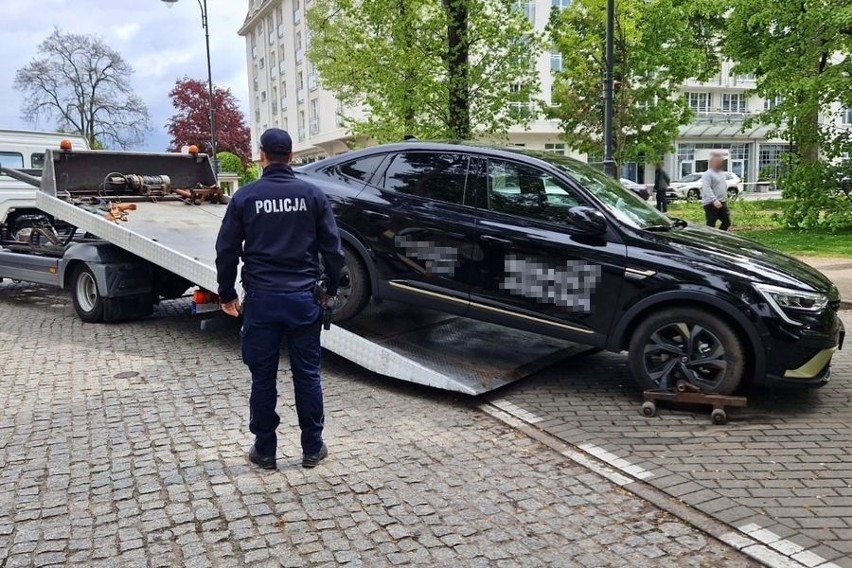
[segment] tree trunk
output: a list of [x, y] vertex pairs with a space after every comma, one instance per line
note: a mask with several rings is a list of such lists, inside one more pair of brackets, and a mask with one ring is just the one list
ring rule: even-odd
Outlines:
[[443, 0], [444, 7], [447, 14], [447, 45], [446, 60], [448, 75], [449, 99], [448, 117], [449, 121], [448, 125], [451, 135], [455, 138], [461, 140], [467, 140], [471, 138], [470, 102], [470, 87], [468, 62], [470, 49], [468, 36], [469, 14], [467, 6], [467, 0]]
[[[410, 99], [407, 99], [402, 114], [404, 135], [419, 135], [416, 131], [416, 116], [414, 106]], [[417, 79], [416, 74], [413, 70], [408, 69], [403, 72], [403, 83], [407, 92], [411, 92], [415, 87]], [[406, 50], [411, 49], [414, 40], [409, 26], [405, 26], [403, 33], [403, 44], [402, 49]], [[398, 0], [399, 19], [403, 22], [407, 22], [407, 0]]]

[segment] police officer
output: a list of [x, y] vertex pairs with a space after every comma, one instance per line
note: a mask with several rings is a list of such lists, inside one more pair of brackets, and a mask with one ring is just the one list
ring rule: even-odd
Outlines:
[[[292, 158], [292, 141], [288, 132], [273, 128], [262, 134], [260, 156], [263, 173], [261, 178], [236, 192], [228, 205], [216, 243], [219, 292], [222, 308], [229, 316], [238, 317], [241, 306], [244, 320], [241, 332], [242, 358], [251, 371], [250, 431], [257, 437], [249, 452], [249, 461], [264, 469], [276, 469], [276, 429], [280, 422], [276, 409], [277, 397], [276, 383], [282, 339], [286, 336], [295, 392], [295, 402], [301, 434], [304, 467], [314, 467], [329, 454], [322, 436], [324, 422], [323, 399], [320, 377], [320, 327], [323, 309], [334, 299], [344, 260], [338, 231], [328, 199], [317, 187], [295, 176], [289, 165]], [[321, 276], [319, 254], [329, 279], [325, 297], [316, 298], [314, 293], [315, 285]], [[240, 258], [243, 262], [242, 279], [245, 294], [242, 307], [234, 287]]]

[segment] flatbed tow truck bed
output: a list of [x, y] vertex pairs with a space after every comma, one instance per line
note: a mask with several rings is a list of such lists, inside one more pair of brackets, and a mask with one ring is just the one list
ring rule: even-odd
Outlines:
[[[425, 311], [385, 302], [370, 306], [357, 317], [322, 333], [322, 344], [324, 348], [371, 371], [397, 379], [442, 389], [477, 395], [510, 383], [584, 351], [588, 348], [552, 338], [437, 312]], [[117, 223], [57, 197], [51, 178], [56, 173], [48, 171], [46, 183], [36, 197], [37, 208], [54, 217], [171, 272], [206, 290], [216, 291], [215, 242], [226, 206], [220, 204], [188, 205], [179, 201], [137, 201], [126, 222]]]

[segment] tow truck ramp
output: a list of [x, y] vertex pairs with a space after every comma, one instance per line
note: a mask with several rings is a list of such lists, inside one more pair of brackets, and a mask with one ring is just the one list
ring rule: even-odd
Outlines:
[[[371, 371], [400, 380], [473, 395], [484, 393], [524, 377], [588, 349], [560, 340], [451, 315], [386, 302], [371, 305], [357, 317], [322, 333], [321, 340], [324, 348]], [[58, 197], [61, 193], [85, 186], [96, 187], [106, 170], [158, 172], [187, 187], [191, 182], [216, 183], [208, 161], [189, 156], [148, 154], [122, 155], [119, 165], [109, 153], [84, 152], [54, 157], [48, 152], [41, 188], [36, 197], [37, 208], [52, 216], [171, 272], [207, 290], [216, 290], [215, 242], [226, 208], [224, 204], [189, 205], [175, 200], [138, 200], [126, 222], [115, 222]]]

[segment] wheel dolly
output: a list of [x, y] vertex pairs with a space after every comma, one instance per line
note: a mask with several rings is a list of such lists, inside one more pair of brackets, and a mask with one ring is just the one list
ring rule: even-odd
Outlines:
[[656, 401], [669, 401], [680, 404], [690, 404], [709, 405], [713, 407], [711, 414], [711, 421], [718, 426], [727, 423], [727, 415], [724, 407], [747, 407], [747, 398], [742, 396], [718, 395], [704, 393], [695, 385], [684, 380], [678, 380], [674, 390], [657, 389], [645, 390], [643, 394], [644, 402], [641, 408], [642, 415], [648, 417], [655, 417], [657, 410]]

